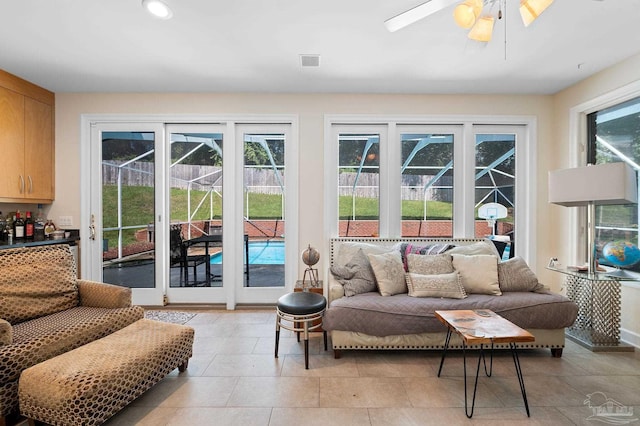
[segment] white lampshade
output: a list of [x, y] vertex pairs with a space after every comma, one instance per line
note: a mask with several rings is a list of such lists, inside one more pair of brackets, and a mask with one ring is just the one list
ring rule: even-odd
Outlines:
[[473, 27], [468, 34], [468, 38], [478, 41], [485, 42], [489, 42], [492, 37], [492, 33], [495, 19], [491, 16], [483, 16], [478, 19]]
[[637, 203], [637, 178], [636, 173], [628, 164], [621, 162], [602, 164], [551, 171], [549, 173], [549, 202], [567, 207], [586, 206], [591, 202], [596, 205], [609, 205]]
[[529, 26], [542, 12], [552, 4], [554, 0], [521, 0], [520, 5], [520, 12], [523, 22], [525, 26]]

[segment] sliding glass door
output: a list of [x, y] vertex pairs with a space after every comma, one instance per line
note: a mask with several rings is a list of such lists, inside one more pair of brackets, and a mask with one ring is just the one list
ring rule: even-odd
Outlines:
[[240, 216], [236, 218], [240, 231], [234, 234], [234, 259], [238, 260], [238, 266], [242, 265], [244, 275], [243, 286], [237, 288], [237, 301], [241, 303], [256, 303], [267, 300], [275, 300], [295, 284], [295, 263], [289, 259], [297, 259], [297, 252], [290, 237], [297, 228], [297, 211], [295, 203], [297, 198], [297, 183], [296, 174], [289, 165], [297, 150], [292, 141], [291, 126], [279, 124], [267, 125], [246, 124], [237, 126], [236, 131], [237, 148], [242, 147], [236, 160], [241, 172], [236, 183], [242, 187], [242, 199], [237, 200]]
[[91, 188], [91, 204], [89, 244], [83, 242], [83, 249], [88, 249], [91, 254], [90, 278], [113, 284], [131, 288], [135, 304], [162, 304], [163, 292], [157, 277], [162, 274], [162, 253], [157, 244], [157, 224], [159, 217], [158, 202], [161, 198], [158, 173], [163, 156], [158, 147], [162, 145], [163, 127], [153, 124], [122, 124], [106, 124], [92, 128], [92, 146], [96, 148], [92, 151]]
[[165, 168], [168, 172], [168, 182], [166, 186], [167, 214], [168, 220], [164, 224], [164, 229], [169, 241], [168, 265], [169, 269], [167, 295], [169, 303], [225, 303], [223, 264], [222, 259], [224, 229], [223, 218], [223, 144], [225, 127], [220, 125], [175, 125], [166, 125], [166, 148], [168, 152]]
[[134, 304], [157, 305], [165, 303], [208, 303], [225, 304], [231, 310], [239, 303], [272, 303], [295, 285], [297, 249], [297, 172], [292, 165], [298, 155], [291, 124], [246, 124], [230, 121], [217, 124], [188, 124], [101, 122], [86, 123], [91, 139], [82, 155], [89, 165], [82, 170], [88, 181], [83, 195], [88, 201], [83, 213], [83, 228], [91, 231], [83, 237], [83, 277], [131, 288]]

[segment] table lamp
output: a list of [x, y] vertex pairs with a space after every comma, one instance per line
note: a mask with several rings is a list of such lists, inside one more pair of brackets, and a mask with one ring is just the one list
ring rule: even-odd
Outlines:
[[636, 203], [638, 198], [637, 189], [637, 180], [636, 171], [626, 163], [620, 162], [602, 164], [550, 171], [548, 180], [549, 188], [549, 202], [568, 207], [574, 207], [587, 206], [587, 225], [588, 271], [590, 275], [596, 273], [595, 244], [595, 205], [616, 205]]

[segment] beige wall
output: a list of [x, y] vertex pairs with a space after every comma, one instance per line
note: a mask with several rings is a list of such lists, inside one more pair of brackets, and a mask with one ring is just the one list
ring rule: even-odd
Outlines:
[[[548, 259], [553, 256], [560, 257], [567, 253], [566, 234], [568, 215], [567, 210], [547, 203], [547, 171], [569, 165], [569, 108], [638, 79], [640, 55], [624, 62], [555, 95], [544, 96], [422, 95], [282, 94], [138, 94], [56, 93], [56, 199], [48, 216], [71, 215], [78, 224], [80, 215], [79, 167], [80, 141], [80, 114], [294, 114], [299, 117], [300, 229], [298, 243], [300, 247], [310, 243], [323, 247], [326, 239], [322, 232], [323, 214], [317, 203], [323, 192], [323, 181], [317, 177], [323, 174], [323, 122], [325, 114], [433, 115], [442, 114], [469, 115], [523, 115], [536, 116], [538, 121], [537, 138], [537, 264], [533, 265], [541, 280], [556, 290], [560, 289], [561, 277], [545, 269]], [[640, 321], [626, 308], [622, 325], [637, 333]], [[626, 288], [624, 294], [640, 302], [637, 290], [630, 293]]]

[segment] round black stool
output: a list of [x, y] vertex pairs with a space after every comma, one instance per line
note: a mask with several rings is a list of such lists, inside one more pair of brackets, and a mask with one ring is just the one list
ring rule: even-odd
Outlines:
[[[275, 353], [275, 357], [278, 358], [278, 351], [280, 331], [281, 327], [288, 330], [296, 332], [298, 341], [300, 341], [300, 332], [304, 332], [305, 360], [305, 368], [309, 369], [308, 350], [308, 346], [309, 332], [315, 330], [320, 331], [322, 324], [322, 319], [327, 303], [325, 297], [319, 294], [310, 292], [295, 292], [284, 295], [279, 298], [277, 305], [276, 330]], [[327, 349], [327, 332], [322, 329], [324, 336], [324, 344], [325, 352]], [[290, 322], [290, 324], [283, 324], [282, 320]]]

